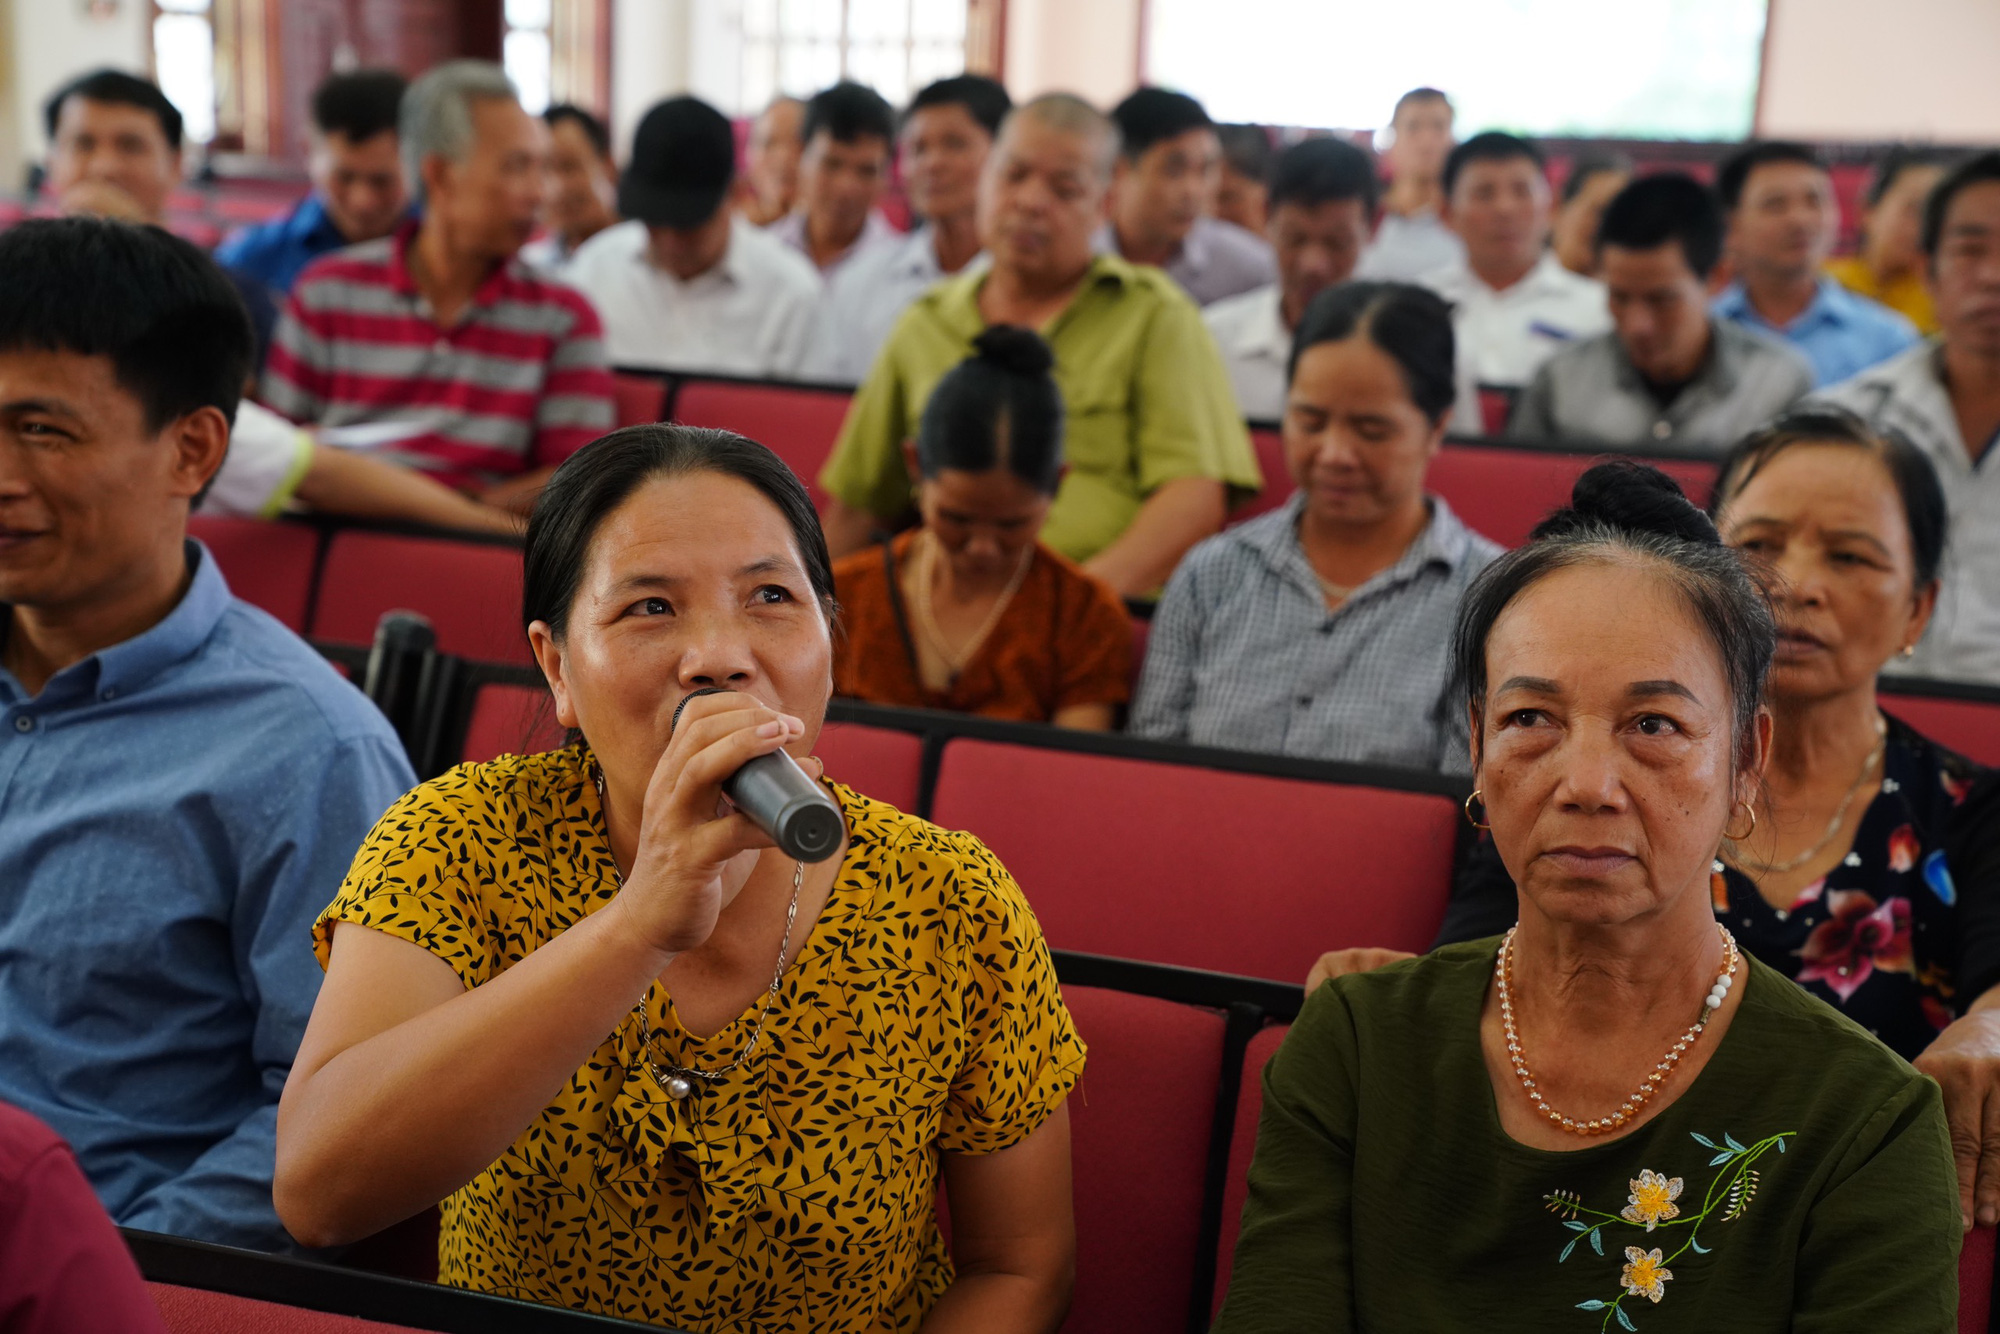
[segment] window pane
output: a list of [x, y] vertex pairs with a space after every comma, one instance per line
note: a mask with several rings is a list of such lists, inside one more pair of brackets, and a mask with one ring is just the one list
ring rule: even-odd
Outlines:
[[839, 48], [835, 42], [792, 43], [782, 50], [780, 64], [780, 85], [786, 92], [803, 97], [812, 95], [839, 80], [841, 67]]
[[962, 49], [966, 34], [968, 13], [967, 0], [910, 0], [912, 35], [920, 41], [942, 40], [956, 45]]
[[794, 41], [821, 39], [837, 42], [841, 34], [843, 0], [780, 0], [780, 29], [784, 39]]
[[907, 33], [909, 12], [908, 0], [849, 0], [848, 35], [850, 43], [902, 40]]
[[775, 38], [778, 34], [778, 0], [742, 0], [741, 19], [741, 31], [746, 38]]
[[531, 29], [544, 30], [551, 27], [552, 0], [505, 0], [505, 20], [508, 27], [518, 29]]
[[208, 14], [212, 7], [212, 0], [157, 0], [157, 6], [162, 12], [189, 14]]
[[183, 115], [185, 136], [196, 143], [207, 143], [214, 137], [216, 102], [213, 31], [208, 19], [194, 14], [162, 13], [153, 21], [154, 52], [161, 90]]
[[523, 109], [537, 116], [549, 106], [551, 86], [551, 44], [547, 32], [516, 30], [505, 35], [503, 47], [503, 63], [505, 71], [518, 88]]
[[872, 87], [893, 104], [901, 105], [909, 96], [906, 48], [899, 42], [850, 46], [848, 58], [848, 77]]

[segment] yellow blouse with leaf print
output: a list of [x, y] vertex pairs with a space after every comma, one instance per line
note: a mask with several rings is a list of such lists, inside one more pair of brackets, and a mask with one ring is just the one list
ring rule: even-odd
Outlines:
[[[980, 1155], [1018, 1144], [1066, 1097], [1085, 1060], [1036, 920], [1013, 879], [974, 836], [946, 831], [834, 784], [851, 840], [828, 903], [789, 967], [752, 1060], [682, 1103], [669, 1099], [641, 1063], [637, 1013], [618, 1027], [499, 1160], [443, 1203], [441, 1281], [526, 1300], [720, 1334], [914, 1331], [953, 1274], [934, 1214], [940, 1152]], [[378, 822], [314, 933], [323, 967], [336, 922], [359, 923], [422, 946], [452, 966], [468, 988], [480, 986], [613, 898], [618, 886], [584, 746], [460, 767], [409, 792]], [[756, 1005], [705, 1042], [685, 1033], [657, 982], [643, 1001], [659, 1061], [710, 1069], [726, 1065], [744, 1044]]]

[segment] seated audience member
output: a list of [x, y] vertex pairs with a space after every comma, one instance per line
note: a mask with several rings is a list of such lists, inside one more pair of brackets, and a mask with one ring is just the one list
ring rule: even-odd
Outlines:
[[1217, 124], [1215, 128], [1221, 150], [1220, 166], [1208, 211], [1212, 216], [1257, 235], [1264, 235], [1268, 221], [1268, 181], [1274, 158], [1271, 134], [1263, 126], [1252, 124]]
[[978, 186], [989, 152], [1012, 102], [1002, 84], [981, 75], [963, 75], [938, 81], [919, 91], [903, 116], [900, 135], [901, 175], [910, 206], [923, 223], [907, 236], [856, 257], [828, 280], [804, 370], [809, 378], [849, 384], [861, 381], [904, 310], [927, 289], [971, 264], [982, 251], [978, 231]]
[[[1265, 1097], [1220, 1334], [1326, 1328], [1328, 1311], [1355, 1313], [1347, 1328], [1456, 1329], [1478, 1311], [1511, 1328], [1799, 1329], [1955, 1329], [1960, 1225], [1940, 1091], [1869, 1034], [1746, 953], [1710, 908], [1711, 860], [1728, 837], [1747, 837], [1772, 732], [1759, 698], [1776, 639], [1769, 603], [1745, 564], [1665, 476], [1636, 464], [1597, 466], [1533, 542], [1498, 559], [1467, 594], [1454, 638], [1462, 707], [1472, 709], [1477, 789], [1468, 803], [1518, 884], [1518, 924], [1504, 933], [1318, 987], [1264, 1071]], [[1429, 1245], [1404, 1244], [1412, 1218], [1435, 1219]]]
[[307, 934], [368, 828], [415, 781], [397, 738], [378, 710], [293, 633], [232, 595], [208, 551], [185, 535], [188, 509], [220, 465], [253, 350], [248, 318], [220, 270], [190, 245], [159, 230], [83, 218], [22, 222], [0, 241], [0, 562], [0, 974], [0, 1097], [48, 1123], [70, 1144], [104, 1204], [121, 1225], [265, 1250], [289, 1247], [270, 1198], [277, 1099], [318, 987]]
[[1509, 435], [1532, 440], [1592, 441], [1618, 446], [1663, 443], [1706, 449], [1716, 455], [1812, 389], [1812, 368], [1784, 341], [1712, 315], [1707, 281], [1720, 256], [1724, 222], [1710, 189], [1681, 173], [1659, 173], [1631, 183], [1610, 202], [1597, 235], [1598, 274], [1605, 285], [1613, 329], [1558, 350], [1540, 366], [1512, 412]]
[[1160, 266], [1200, 306], [1268, 284], [1276, 275], [1270, 248], [1259, 235], [1205, 214], [1220, 169], [1221, 151], [1215, 127], [1200, 103], [1185, 94], [1143, 86], [1123, 100], [1111, 113], [1119, 133], [1120, 149], [1109, 197], [1108, 218], [1096, 241], [1099, 249], [1121, 255], [1128, 263]]
[[1427, 275], [1422, 281], [1453, 306], [1461, 387], [1451, 425], [1456, 434], [1500, 434], [1515, 398], [1545, 360], [1566, 345], [1604, 331], [1611, 326], [1603, 284], [1570, 272], [1546, 246], [1550, 215], [1550, 196], [1540, 151], [1525, 139], [1486, 131], [1453, 148], [1445, 168], [1446, 220], [1465, 243], [1465, 259]]
[[1947, 175], [1928, 199], [1921, 242], [1941, 335], [1828, 390], [1823, 398], [1860, 414], [1875, 430], [1901, 432], [1925, 452], [1940, 476], [1952, 514], [1954, 538], [1945, 566], [1939, 610], [1913, 657], [1892, 667], [1918, 675], [1989, 684], [2000, 683], [2000, 449], [2000, 267], [2000, 153], [1989, 152], [1966, 161]]
[[36, 1118], [0, 1102], [0, 1326], [13, 1334], [83, 1334], [87, 1331], [118, 1331], [122, 1334], [166, 1334], [166, 1327], [127, 1246], [110, 1222], [65, 1142]]
[[1606, 206], [1632, 179], [1632, 164], [1623, 154], [1603, 153], [1580, 156], [1569, 169], [1552, 222], [1550, 244], [1558, 260], [1573, 273], [1592, 278], [1600, 277], [1596, 248], [1598, 228]]
[[1836, 384], [1907, 349], [1919, 337], [1913, 324], [1902, 315], [1849, 290], [1823, 271], [1839, 228], [1838, 203], [1828, 171], [1816, 153], [1803, 145], [1770, 141], [1745, 148], [1726, 161], [1717, 174], [1717, 186], [1729, 224], [1729, 248], [1737, 279], [1714, 300], [1715, 311], [1725, 318], [1787, 339], [1811, 361], [1818, 385]]
[[790, 215], [797, 202], [805, 104], [794, 97], [781, 96], [773, 100], [752, 124], [745, 151], [745, 171], [732, 191], [735, 209], [755, 226], [766, 227]]
[[804, 357], [821, 291], [820, 278], [804, 258], [770, 234], [744, 221], [726, 206], [735, 158], [733, 131], [723, 114], [696, 98], [681, 96], [657, 104], [640, 122], [619, 188], [619, 211], [628, 219], [593, 238], [572, 258], [563, 278], [589, 298], [603, 322], [608, 356], [614, 365], [764, 377], [792, 377]]
[[893, 109], [875, 90], [858, 83], [843, 81], [814, 96], [805, 106], [796, 203], [792, 211], [769, 226], [772, 234], [804, 255], [823, 277], [830, 277], [846, 263], [875, 248], [894, 244], [899, 234], [876, 207], [888, 183], [895, 132]]
[[265, 402], [295, 422], [319, 428], [380, 427], [377, 455], [414, 468], [492, 505], [524, 512], [556, 463], [612, 424], [615, 405], [597, 315], [573, 289], [540, 277], [518, 260], [518, 250], [534, 230], [544, 191], [545, 128], [521, 109], [510, 81], [497, 66], [466, 60], [440, 64], [413, 83], [403, 99], [399, 132], [404, 168], [423, 216], [383, 238], [315, 262], [299, 277], [274, 339], [262, 387]]
[[[729, 432], [645, 424], [600, 439], [561, 467], [538, 505], [527, 536], [523, 619], [574, 745], [460, 768], [409, 793], [371, 834], [315, 936], [328, 975], [284, 1102], [276, 1201], [297, 1236], [324, 1245], [363, 1236], [442, 1200], [441, 1278], [446, 1283], [714, 1334], [941, 1329], [1051, 1331], [1062, 1320], [1074, 1257], [1066, 1100], [1085, 1061], [1034, 916], [1013, 879], [972, 835], [943, 831], [824, 778], [845, 822], [843, 851], [812, 866], [789, 858], [721, 796], [719, 781], [752, 758], [785, 750], [821, 779], [812, 751], [828, 704], [836, 627], [830, 563], [804, 486], [773, 453]], [[948, 1247], [933, 1208], [941, 1182], [951, 1208]]]
[[1377, 179], [1367, 153], [1341, 140], [1319, 137], [1291, 146], [1275, 160], [1269, 188], [1268, 234], [1278, 267], [1278, 282], [1205, 308], [1204, 318], [1222, 353], [1239, 407], [1251, 419], [1274, 422], [1283, 416], [1287, 373], [1293, 334], [1306, 307], [1319, 292], [1349, 279], [1376, 223]]
[[408, 199], [399, 156], [397, 122], [406, 80], [393, 70], [362, 70], [330, 75], [313, 93], [306, 165], [314, 190], [282, 217], [237, 231], [222, 242], [214, 253], [218, 262], [257, 279], [279, 295], [289, 292], [300, 271], [311, 261], [336, 250], [391, 235], [404, 217]]
[[549, 131], [549, 192], [545, 218], [547, 234], [521, 248], [522, 260], [547, 273], [558, 274], [582, 244], [620, 221], [616, 206], [618, 180], [609, 131], [599, 118], [577, 105], [562, 103], [550, 107], [542, 114]]
[[1117, 151], [1116, 130], [1102, 114], [1073, 96], [1050, 93], [1012, 111], [993, 150], [980, 188], [981, 229], [992, 263], [939, 283], [907, 310], [857, 394], [820, 481], [830, 498], [826, 521], [835, 555], [866, 546], [876, 526], [897, 526], [911, 515], [913, 482], [903, 452], [939, 379], [973, 352], [973, 338], [992, 324], [1041, 330], [1053, 350], [1067, 414], [1066, 467], [1041, 540], [1129, 597], [1156, 591], [1191, 545], [1222, 527], [1231, 489], [1253, 493], [1260, 484], [1256, 463], [1220, 358], [1193, 305], [1165, 274], [1092, 251], [1091, 239]]
[[1859, 252], [1828, 262], [1826, 271], [1850, 291], [1886, 306], [1908, 318], [1923, 335], [1935, 334], [1939, 330], [1924, 276], [1924, 257], [1921, 245], [1922, 216], [1926, 199], [1945, 173], [1946, 165], [1935, 153], [1897, 148], [1885, 156], [1873, 171], [1864, 199]]
[[1281, 754], [1465, 772], [1467, 748], [1465, 713], [1451, 693], [1445, 648], [1459, 596], [1501, 548], [1464, 527], [1441, 497], [1425, 494], [1424, 476], [1443, 439], [1455, 383], [1450, 312], [1432, 292], [1402, 284], [1351, 283], [1323, 293], [1306, 309], [1295, 338], [1283, 432], [1286, 460], [1299, 488], [1283, 508], [1235, 527], [1197, 547], [1176, 571], [1154, 619], [1130, 730], [1138, 736]]
[[974, 356], [948, 373], [931, 393], [910, 452], [921, 525], [836, 562], [833, 575], [846, 635], [836, 652], [834, 693], [878, 703], [956, 711], [1105, 731], [1130, 695], [1132, 634], [1128, 613], [1114, 591], [1036, 540], [1062, 475], [1063, 402], [1050, 373], [1054, 358], [1033, 332], [999, 325], [977, 336]]
[[1386, 281], [1418, 281], [1427, 274], [1460, 261], [1464, 254], [1463, 244], [1442, 217], [1444, 203], [1443, 172], [1454, 143], [1454, 108], [1444, 93], [1434, 88], [1417, 88], [1401, 96], [1394, 109], [1384, 159], [1389, 171], [1389, 185], [1383, 196], [1383, 217], [1374, 239], [1358, 265], [1356, 277]]

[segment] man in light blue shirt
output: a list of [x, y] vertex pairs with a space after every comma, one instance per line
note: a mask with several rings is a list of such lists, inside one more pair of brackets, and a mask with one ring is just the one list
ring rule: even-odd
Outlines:
[[1751, 145], [1724, 162], [1715, 183], [1728, 218], [1730, 252], [1738, 278], [1714, 300], [1713, 311], [1719, 317], [1789, 341], [1813, 366], [1816, 386], [1838, 383], [1903, 351], [1918, 341], [1918, 332], [1905, 316], [1847, 290], [1823, 271], [1838, 231], [1839, 212], [1829, 173], [1813, 149], [1794, 143], [1770, 142]]
[[207, 550], [184, 536], [188, 509], [220, 466], [253, 346], [246, 315], [226, 277], [193, 247], [156, 229], [78, 218], [26, 222], [0, 236], [0, 341], [0, 1097], [46, 1120], [68, 1141], [108, 1210], [123, 1225], [265, 1250], [289, 1247], [270, 1199], [277, 1104], [321, 976], [310, 952], [310, 922], [332, 897], [362, 837], [414, 779], [393, 732], [374, 707], [277, 621], [233, 598]]

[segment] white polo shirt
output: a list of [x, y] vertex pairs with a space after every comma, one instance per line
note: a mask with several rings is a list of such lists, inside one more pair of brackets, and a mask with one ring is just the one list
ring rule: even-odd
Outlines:
[[1910, 659], [1892, 658], [1885, 671], [1988, 685], [2000, 684], [2000, 437], [1982, 443], [1982, 454], [1976, 464], [1966, 447], [1948, 391], [1939, 374], [1939, 345], [1929, 340], [1811, 397], [1810, 402], [1831, 402], [1861, 415], [1873, 428], [1898, 430], [1928, 455], [1936, 470], [1946, 499], [1950, 525], [1949, 543], [1941, 573], [1941, 599], [1925, 636]]
[[612, 226], [577, 249], [562, 278], [589, 298], [603, 322], [608, 356], [613, 365], [758, 377], [793, 377], [803, 360], [822, 286], [811, 264], [779, 240], [739, 218], [732, 218], [729, 243], [721, 261], [685, 282], [649, 262], [647, 227], [636, 219]]
[[[856, 256], [828, 277], [801, 373], [805, 379], [847, 384], [861, 383], [904, 310], [927, 289], [948, 276], [936, 256], [933, 230], [927, 226]], [[965, 267], [969, 270], [990, 262], [982, 250]]]
[[1352, 277], [1358, 280], [1414, 282], [1434, 271], [1463, 261], [1464, 251], [1460, 238], [1444, 223], [1436, 209], [1425, 209], [1412, 214], [1398, 214], [1385, 211], [1370, 243], [1361, 256]]
[[1283, 415], [1287, 391], [1287, 367], [1293, 334], [1284, 324], [1281, 308], [1282, 292], [1276, 283], [1218, 302], [1205, 308], [1202, 315], [1222, 354], [1240, 410], [1245, 417], [1260, 422], [1279, 420]]
[[[1429, 273], [1422, 282], [1453, 305], [1460, 390], [1450, 425], [1454, 434], [1485, 435], [1479, 402], [1480, 390], [1495, 391], [1511, 400], [1553, 353], [1574, 342], [1611, 329], [1605, 290], [1600, 282], [1570, 272], [1548, 251], [1519, 282], [1496, 292], [1474, 274], [1464, 260]], [[1495, 430], [1504, 430], [1504, 417]]]

